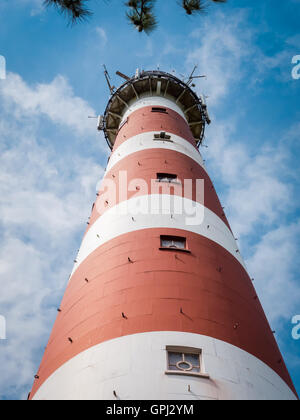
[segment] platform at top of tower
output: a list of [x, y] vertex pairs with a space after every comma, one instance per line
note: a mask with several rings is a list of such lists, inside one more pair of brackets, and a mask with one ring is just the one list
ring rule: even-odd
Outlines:
[[190, 85], [184, 82], [173, 75], [160, 71], [143, 71], [132, 78], [128, 80], [113, 93], [108, 103], [102, 122], [102, 126], [108, 145], [112, 148], [114, 144], [123, 116], [133, 102], [148, 96], [158, 96], [170, 99], [178, 105], [185, 115], [197, 145], [201, 144], [204, 136], [205, 122], [209, 122], [206, 106], [203, 100], [191, 89]]

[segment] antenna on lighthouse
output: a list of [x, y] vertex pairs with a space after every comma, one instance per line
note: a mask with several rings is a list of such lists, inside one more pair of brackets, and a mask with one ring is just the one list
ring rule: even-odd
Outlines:
[[204, 75], [194, 76], [194, 74], [196, 70], [199, 67], [196, 65], [193, 70], [191, 74], [188, 79], [187, 84], [188, 85], [190, 85], [194, 79], [202, 78], [206, 78], [206, 75]]
[[126, 81], [130, 81], [132, 79], [119, 71], [117, 71], [116, 74], [117, 75], [122, 78], [126, 80]]
[[97, 122], [97, 127], [98, 131], [103, 131], [104, 127], [104, 116], [102, 115], [98, 115], [100, 116], [88, 116], [89, 119], [95, 119], [99, 120]]
[[113, 95], [115, 91], [115, 86], [112, 86], [110, 82], [111, 79], [107, 69], [105, 65], [103, 63], [104, 70], [104, 74], [110, 91], [111, 95]]
[[212, 122], [211, 121], [207, 108], [206, 100], [204, 95], [200, 95], [201, 103], [202, 101], [202, 106], [204, 113], [205, 118], [208, 125]]

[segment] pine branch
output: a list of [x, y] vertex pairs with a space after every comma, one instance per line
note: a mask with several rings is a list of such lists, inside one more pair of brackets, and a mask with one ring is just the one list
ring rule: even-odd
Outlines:
[[[126, 13], [127, 18], [132, 25], [140, 32], [145, 32], [148, 34], [152, 32], [157, 26], [157, 19], [154, 12], [154, 8], [156, 0], [128, 0], [125, 4], [129, 10]], [[93, 14], [87, 7], [87, 2], [90, 0], [44, 0], [44, 4], [46, 7], [53, 6], [57, 8], [60, 13], [66, 16], [71, 24], [77, 23], [87, 19]], [[226, 3], [228, 0], [177, 0], [188, 15], [193, 15], [205, 12], [210, 2], [219, 3]]]
[[88, 19], [92, 14], [90, 10], [86, 6], [86, 2], [89, 0], [44, 0], [44, 4], [46, 7], [53, 6], [57, 8], [59, 12], [67, 17], [72, 24]]
[[126, 2], [126, 6], [130, 9], [126, 14], [127, 17], [131, 24], [133, 24], [139, 32], [145, 32], [148, 34], [154, 30], [157, 25], [157, 21], [154, 12], [154, 8], [155, 0], [130, 0]]
[[[207, 1], [205, 0], [182, 0], [182, 6], [185, 10], [188, 15], [193, 15], [193, 14], [206, 12], [207, 9], [209, 5]], [[216, 3], [225, 3], [228, 1], [226, 0], [210, 0]]]
[[191, 15], [197, 13], [201, 13], [206, 11], [207, 5], [205, 1], [203, 0], [182, 0], [182, 6], [185, 10], [188, 15]]

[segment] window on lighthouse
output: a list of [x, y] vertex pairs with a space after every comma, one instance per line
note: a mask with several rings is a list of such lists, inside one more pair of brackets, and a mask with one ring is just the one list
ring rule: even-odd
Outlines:
[[181, 237], [167, 236], [161, 236], [161, 248], [169, 249], [182, 250], [186, 250], [186, 238]]
[[168, 351], [168, 368], [170, 371], [189, 372], [201, 373], [200, 360], [200, 353], [195, 354], [191, 353], [187, 353], [177, 352]]
[[166, 108], [158, 107], [153, 107], [152, 110], [152, 112], [161, 113], [165, 113], [165, 114], [167, 113], [167, 109]]
[[206, 373], [201, 349], [186, 347], [170, 346], [166, 346], [167, 354], [167, 369], [165, 373], [171, 375], [190, 375], [199, 376], [209, 379], [209, 375]]
[[178, 178], [177, 175], [173, 174], [163, 173], [157, 173], [157, 178], [158, 182], [162, 182], [175, 183], [173, 182], [177, 183], [178, 182]]
[[161, 132], [157, 134], [154, 134], [154, 140], [157, 141], [162, 141], [173, 142], [173, 140], [171, 140], [171, 136], [166, 134], [166, 132]]

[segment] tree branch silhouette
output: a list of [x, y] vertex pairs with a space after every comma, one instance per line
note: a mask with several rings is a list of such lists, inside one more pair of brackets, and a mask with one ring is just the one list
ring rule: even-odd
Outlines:
[[[158, 25], [157, 17], [154, 10], [157, 0], [127, 0], [124, 5], [127, 9], [126, 16], [131, 25], [136, 28], [140, 32], [151, 33]], [[47, 7], [53, 6], [70, 21], [68, 23], [75, 24], [86, 20], [92, 16], [93, 12], [89, 9], [87, 4], [89, 0], [44, 0], [44, 5]], [[201, 13], [205, 13], [209, 5], [213, 3], [226, 3], [228, 0], [177, 0], [177, 2], [185, 11], [187, 15], [195, 15]]]

